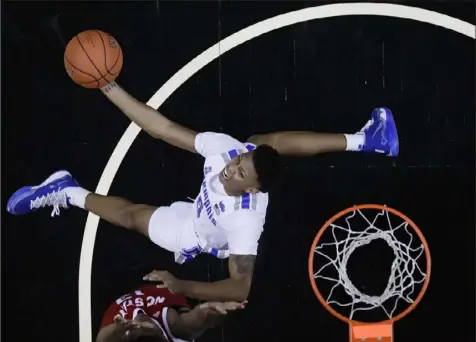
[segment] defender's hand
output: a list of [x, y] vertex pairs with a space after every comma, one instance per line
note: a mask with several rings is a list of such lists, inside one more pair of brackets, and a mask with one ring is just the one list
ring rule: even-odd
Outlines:
[[201, 309], [207, 309], [212, 310], [223, 315], [225, 315], [230, 311], [234, 311], [238, 310], [243, 309], [246, 307], [247, 301], [245, 301], [241, 303], [235, 302], [208, 302], [200, 304], [199, 307]]
[[116, 329], [114, 335], [120, 340], [129, 340], [131, 335], [139, 328], [138, 324], [132, 320], [128, 320], [124, 318], [120, 315], [116, 315], [114, 318], [114, 324], [116, 325]]
[[116, 315], [114, 318], [114, 323], [118, 328], [120, 330], [126, 332], [124, 331], [130, 330], [139, 326], [132, 320], [128, 320], [124, 318], [120, 315]]
[[167, 271], [161, 271], [155, 270], [142, 278], [145, 280], [152, 281], [158, 281], [163, 283], [165, 287], [167, 287], [169, 291], [173, 294], [181, 294], [183, 291], [183, 282], [179, 279], [175, 278], [172, 274]]
[[153, 322], [150, 317], [147, 316], [146, 318], [139, 321], [135, 320], [137, 327], [132, 330], [130, 330], [127, 336], [129, 340], [135, 340], [142, 336], [152, 336], [158, 338], [158, 341], [162, 341], [166, 342], [169, 341], [164, 331]]

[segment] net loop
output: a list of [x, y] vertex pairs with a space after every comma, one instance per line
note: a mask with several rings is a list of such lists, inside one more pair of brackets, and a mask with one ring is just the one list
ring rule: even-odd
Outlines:
[[[334, 283], [326, 300], [329, 305], [333, 304], [343, 307], [350, 307], [350, 320], [356, 312], [362, 310], [371, 310], [377, 308], [381, 308], [390, 320], [393, 316], [399, 301], [404, 301], [410, 304], [414, 303], [413, 295], [417, 284], [423, 283], [427, 276], [426, 271], [420, 267], [419, 260], [425, 252], [425, 245], [417, 242], [409, 228], [409, 223], [404, 221], [393, 228], [389, 215], [389, 211], [382, 209], [371, 222], [361, 210], [355, 209], [345, 220], [347, 228], [333, 223], [329, 225], [334, 241], [327, 243], [320, 243], [313, 251], [328, 260], [314, 275], [314, 279], [325, 279]], [[394, 257], [391, 267], [389, 278], [385, 289], [380, 296], [371, 296], [360, 291], [352, 282], [348, 275], [347, 266], [350, 258], [356, 249], [362, 248], [374, 241], [381, 239], [392, 249]], [[367, 227], [362, 231], [353, 231], [350, 222], [357, 214], [365, 220]], [[333, 299], [334, 290], [342, 286], [349, 300]], [[389, 225], [384, 230], [376, 226], [378, 218], [384, 216]], [[387, 302], [393, 300], [394, 304], [389, 307], [384, 306]], [[347, 238], [338, 237], [338, 233], [345, 233]], [[331, 272], [335, 276], [327, 276]], [[330, 256], [333, 252], [335, 256]]]

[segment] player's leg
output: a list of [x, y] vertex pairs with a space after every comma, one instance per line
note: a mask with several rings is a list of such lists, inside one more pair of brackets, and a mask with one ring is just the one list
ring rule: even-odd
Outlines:
[[79, 186], [68, 171], [59, 171], [54, 173], [39, 185], [33, 186], [25, 186], [14, 193], [9, 200], [7, 206], [7, 211], [15, 215], [20, 215], [28, 213], [44, 207], [53, 207], [52, 216], [59, 215], [61, 209], [66, 209], [71, 206], [75, 206], [89, 211], [97, 215], [107, 221], [118, 226], [137, 231], [148, 237], [148, 230], [149, 222], [154, 212], [159, 208], [141, 204], [135, 204], [125, 199], [111, 196], [104, 196], [92, 193]]
[[90, 211], [108, 222], [127, 229], [134, 230], [148, 237], [156, 244], [163, 248], [173, 252], [180, 253], [182, 248], [199, 245], [191, 225], [192, 203], [178, 202], [173, 204], [169, 207], [158, 207], [141, 204], [135, 204], [123, 198], [110, 196], [104, 196], [93, 193], [79, 186], [69, 172], [63, 170], [54, 173], [38, 186], [25, 186], [14, 193], [9, 200], [7, 206], [7, 211], [15, 215], [22, 215], [44, 207], [53, 207], [52, 216], [59, 215], [61, 209], [65, 209], [74, 206]]
[[110, 196], [103, 196], [92, 193], [86, 193], [84, 189], [77, 187], [65, 188], [70, 204], [83, 208], [97, 215], [103, 219], [111, 223], [124, 228], [137, 231], [147, 237], [153, 242], [159, 246], [169, 251], [180, 253], [182, 245], [196, 247], [198, 244], [196, 236], [190, 224], [190, 220], [192, 209], [192, 203], [178, 202], [174, 203], [170, 206], [165, 206], [157, 207], [141, 204], [135, 204], [123, 198]]
[[249, 142], [259, 144], [268, 144], [274, 147], [283, 155], [298, 156], [306, 156], [324, 153], [347, 151], [358, 151], [380, 153], [389, 156], [397, 156], [399, 152], [399, 142], [397, 128], [391, 111], [388, 108], [380, 107], [373, 110], [370, 119], [360, 131], [354, 134], [317, 133], [315, 132], [281, 132], [251, 137]]
[[[97, 215], [101, 218], [117, 226], [136, 231], [148, 237], [149, 237], [148, 230], [150, 220], [154, 212], [158, 209], [158, 207], [141, 204], [135, 204], [123, 198], [111, 196], [104, 196], [93, 193], [87, 195], [83, 208]], [[70, 203], [74, 204], [74, 195], [70, 198]], [[68, 193], [74, 192], [70, 190], [66, 189], [67, 194]]]

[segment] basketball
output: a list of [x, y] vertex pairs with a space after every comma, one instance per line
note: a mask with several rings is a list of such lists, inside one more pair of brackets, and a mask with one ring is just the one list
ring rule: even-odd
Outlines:
[[78, 34], [70, 40], [66, 47], [64, 55], [64, 64], [68, 75], [74, 82], [86, 88], [101, 88], [113, 81], [118, 77], [123, 65], [123, 56], [121, 48], [116, 39], [109, 34], [99, 30], [88, 30]]

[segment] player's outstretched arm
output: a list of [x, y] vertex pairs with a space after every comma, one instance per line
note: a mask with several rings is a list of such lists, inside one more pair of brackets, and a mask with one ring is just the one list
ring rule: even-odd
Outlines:
[[167, 313], [167, 319], [173, 336], [186, 340], [191, 340], [199, 337], [208, 329], [218, 326], [229, 312], [246, 308], [245, 307], [247, 302], [240, 303], [236, 302], [207, 302], [197, 306], [192, 310], [179, 315], [177, 311], [170, 308]]
[[111, 83], [100, 89], [112, 103], [113, 103], [127, 116], [140, 127], [154, 138], [160, 139], [172, 145], [192, 152], [197, 153], [194, 146], [195, 139], [197, 132], [182, 126], [170, 120], [159, 112], [145, 104], [137, 100], [129, 94], [115, 82]]

